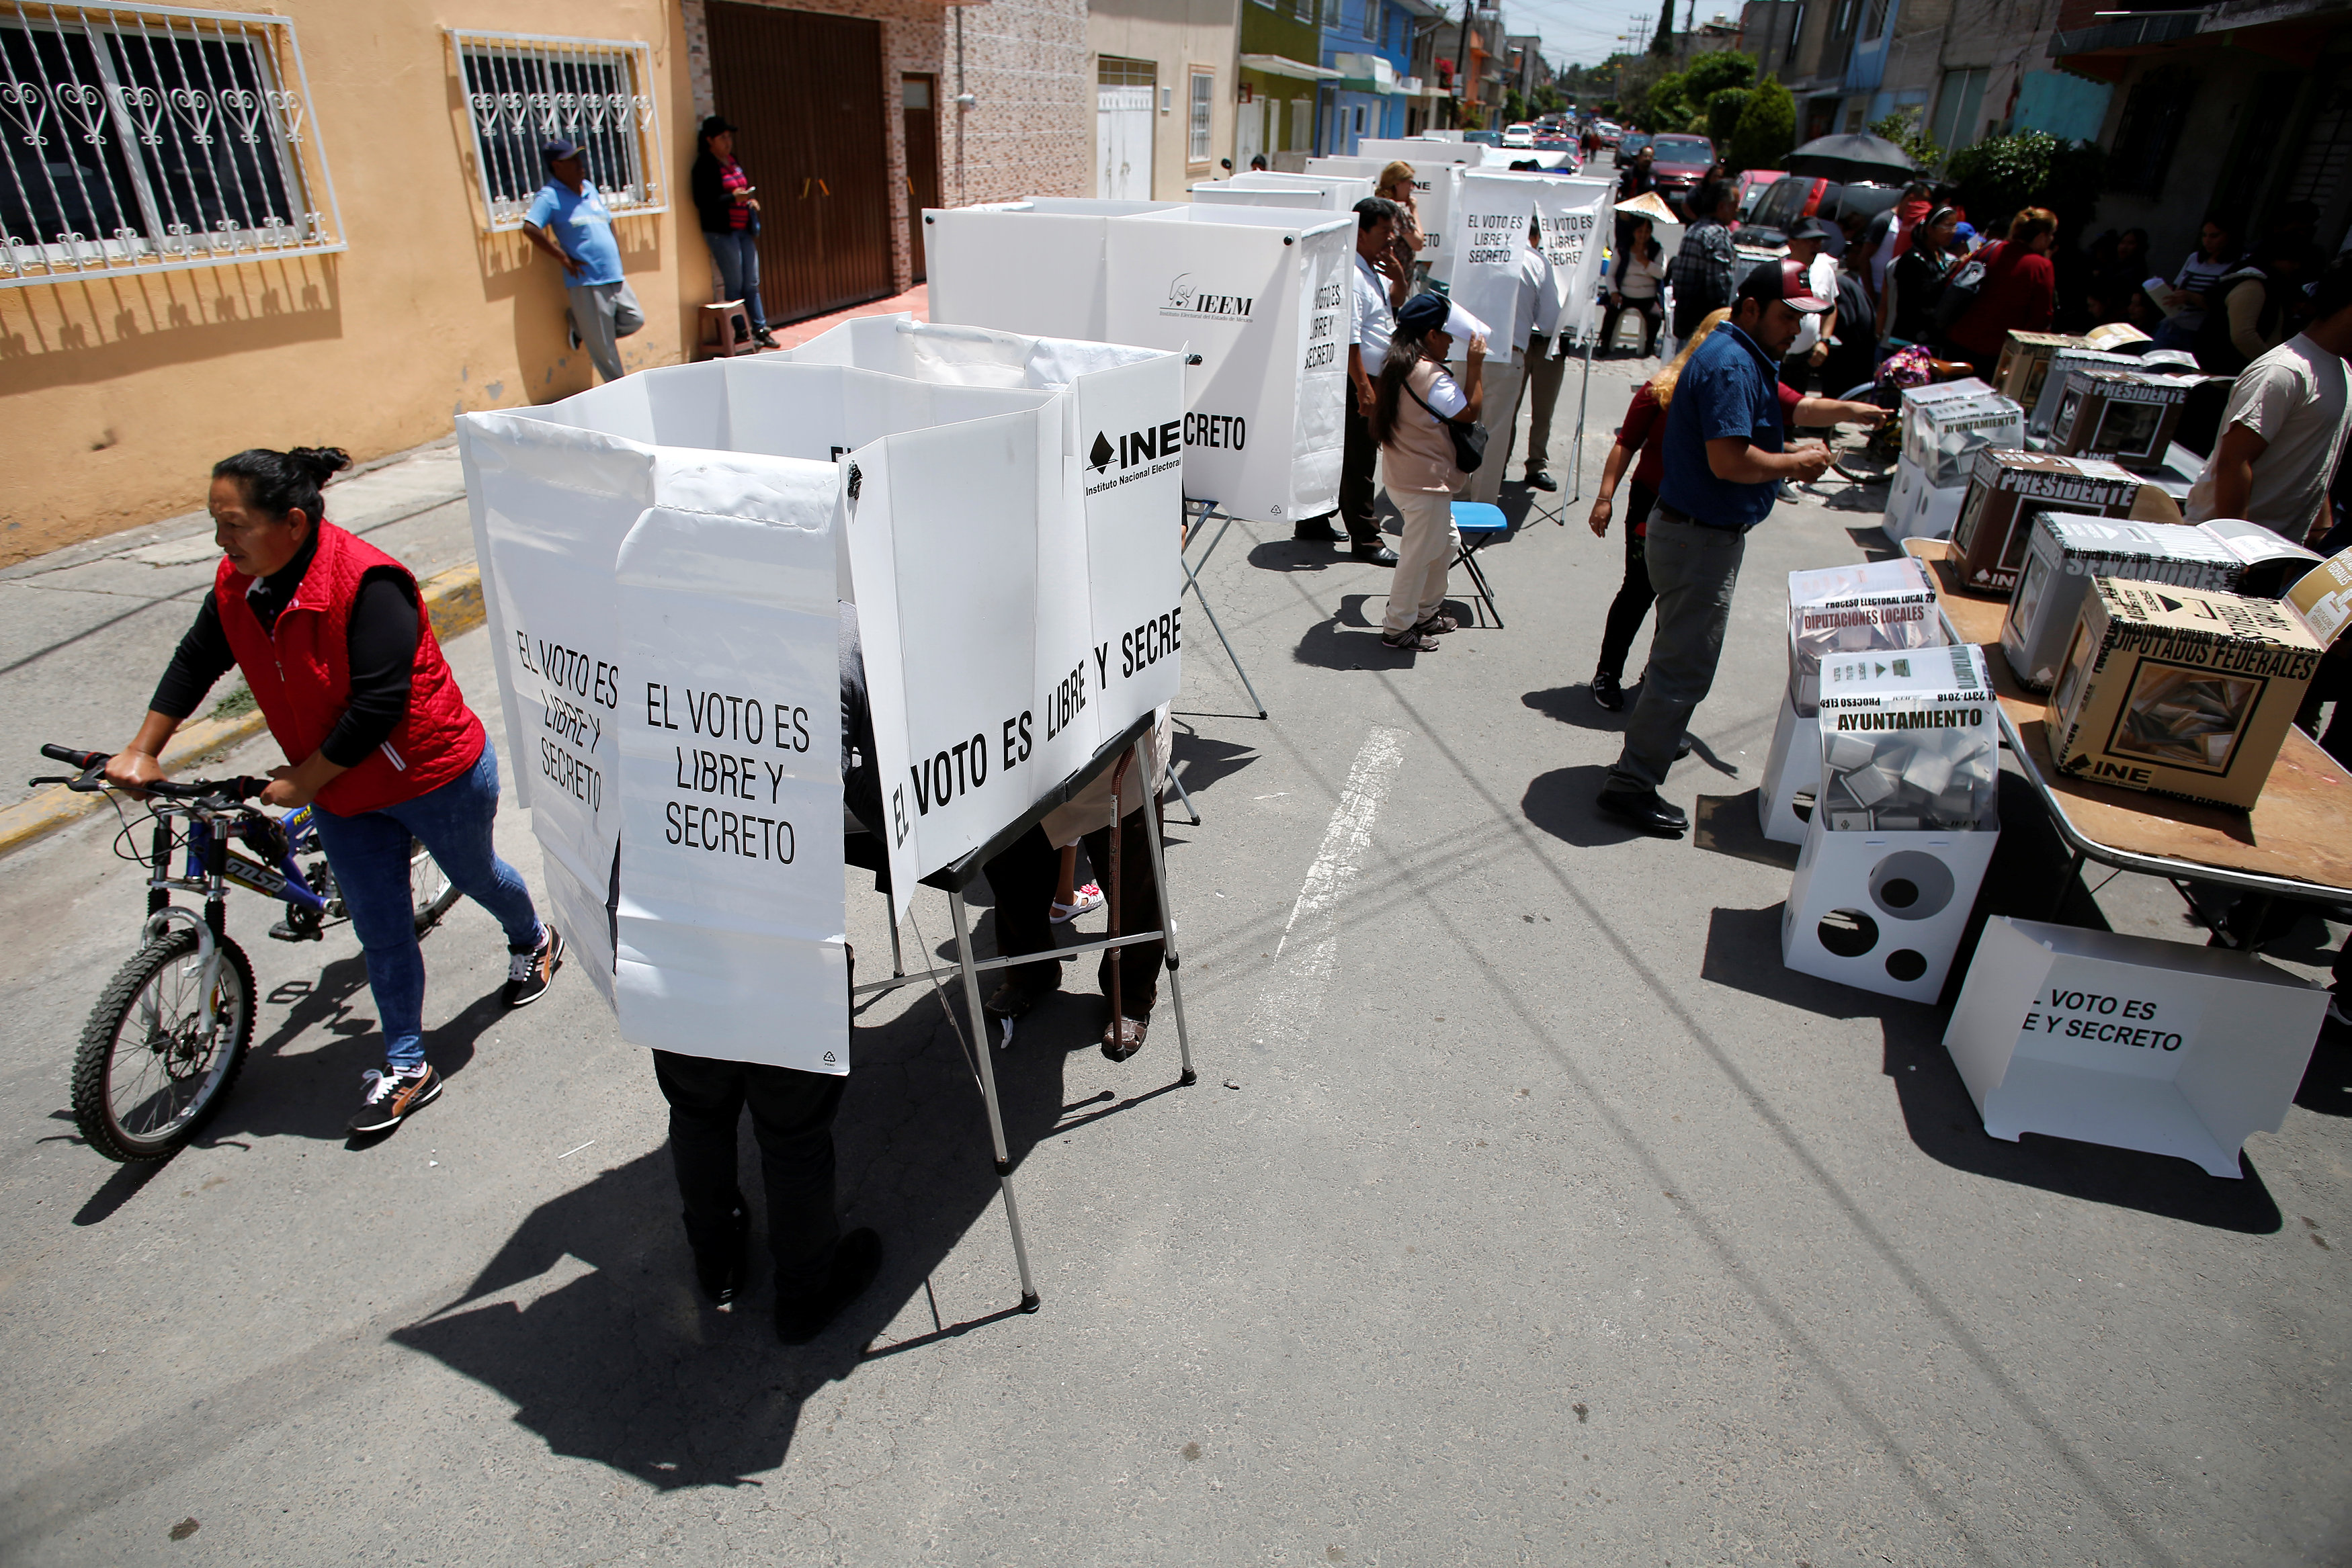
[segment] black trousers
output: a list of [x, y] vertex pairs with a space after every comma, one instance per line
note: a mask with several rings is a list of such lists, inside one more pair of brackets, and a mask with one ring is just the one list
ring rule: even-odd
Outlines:
[[[1382, 541], [1376, 508], [1378, 447], [1350, 385], [1344, 390], [1345, 412], [1343, 462], [1339, 497], [1339, 521], [1356, 546], [1377, 546]], [[1108, 877], [1107, 864], [1097, 862], [1097, 875]]]
[[[1034, 827], [985, 866], [996, 901], [996, 934], [1000, 953], [1006, 956], [1051, 952], [1055, 946], [1050, 907], [1058, 879], [1059, 853], [1041, 829]], [[1119, 926], [1123, 934], [1160, 929], [1158, 891], [1144, 812], [1150, 805], [1130, 813], [1121, 821]], [[1157, 939], [1104, 952], [1097, 964], [1097, 981], [1106, 998], [1111, 992], [1112, 964], [1118, 963], [1123, 1009], [1129, 1018], [1148, 1018], [1154, 1004], [1165, 951], [1164, 942]], [[1109, 894], [1111, 828], [1103, 828], [1082, 838], [1096, 879]], [[1059, 981], [1058, 959], [1009, 967], [1006, 973], [1032, 984], [1054, 985]]]
[[670, 1147], [688, 1237], [698, 1250], [722, 1249], [733, 1242], [736, 1212], [745, 1205], [737, 1179], [739, 1122], [748, 1107], [761, 1157], [771, 1249], [775, 1262], [778, 1298], [786, 1301], [816, 1294], [828, 1278], [839, 1236], [832, 1124], [847, 1079], [765, 1064], [707, 1059], [655, 1050], [656, 1078], [670, 1107]]
[[1605, 674], [1621, 681], [1632, 644], [1656, 596], [1648, 575], [1643, 538], [1637, 530], [1644, 524], [1656, 501], [1656, 493], [1638, 481], [1632, 481], [1625, 517], [1625, 576], [1606, 614], [1603, 637], [1595, 674]]
[[1622, 314], [1628, 311], [1637, 314], [1643, 320], [1641, 355], [1647, 357], [1654, 349], [1657, 335], [1664, 319], [1664, 308], [1661, 300], [1654, 296], [1642, 298], [1616, 297], [1620, 301], [1605, 307], [1601, 332], [1600, 343], [1602, 352], [1613, 352], [1618, 329]]

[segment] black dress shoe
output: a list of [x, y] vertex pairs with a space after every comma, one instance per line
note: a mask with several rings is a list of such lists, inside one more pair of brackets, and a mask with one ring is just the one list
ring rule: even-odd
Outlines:
[[730, 1234], [724, 1240], [709, 1246], [696, 1245], [693, 1249], [697, 1280], [706, 1298], [715, 1306], [729, 1309], [744, 1284], [747, 1270], [750, 1220], [748, 1212], [740, 1207], [733, 1212]]
[[1384, 545], [1375, 545], [1369, 547], [1359, 545], [1350, 549], [1350, 555], [1353, 559], [1387, 568], [1394, 568], [1398, 563], [1398, 556], [1393, 549]]
[[1528, 488], [1546, 492], [1557, 492], [1559, 485], [1556, 479], [1546, 471], [1537, 470], [1527, 475], [1525, 482]]
[[1624, 695], [1620, 679], [1617, 675], [1597, 671], [1591, 683], [1591, 693], [1593, 700], [1600, 707], [1612, 712], [1622, 711], [1624, 706]]
[[1337, 543], [1345, 542], [1349, 536], [1338, 528], [1326, 517], [1307, 519], [1296, 524], [1293, 539], [1305, 542]]
[[1059, 988], [1059, 973], [1057, 966], [1052, 979], [1034, 982], [1027, 979], [1008, 977], [983, 1002], [983, 1013], [991, 1021], [1023, 1018], [1043, 998]]
[[1675, 755], [1676, 760], [1681, 760], [1691, 755], [1696, 744], [1695, 737], [1685, 731], [1679, 743]]
[[1596, 805], [1602, 810], [1650, 834], [1677, 838], [1688, 829], [1687, 818], [1680, 809], [1664, 800], [1654, 790], [1636, 791], [1605, 789], [1596, 798]]
[[827, 1279], [814, 1294], [799, 1298], [779, 1297], [774, 1310], [778, 1340], [788, 1345], [803, 1345], [814, 1339], [870, 1285], [877, 1272], [882, 1255], [877, 1234], [869, 1228], [861, 1228], [840, 1238]]

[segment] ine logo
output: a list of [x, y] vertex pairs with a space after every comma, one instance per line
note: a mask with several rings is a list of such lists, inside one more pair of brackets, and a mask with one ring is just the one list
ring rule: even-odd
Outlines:
[[1105, 471], [1117, 454], [1117, 450], [1104, 433], [1098, 432], [1089, 451], [1089, 467], [1097, 472]]
[[1250, 319], [1254, 297], [1205, 292], [1196, 287], [1186, 273], [1176, 277], [1171, 282], [1165, 303], [1159, 312], [1164, 316], [1201, 319], [1221, 319], [1244, 321]]
[[[1101, 478], [1086, 486], [1085, 494], [1090, 497], [1118, 488], [1129, 482], [1171, 472], [1181, 465], [1183, 448], [1183, 426], [1181, 421], [1170, 421], [1143, 430], [1126, 433], [1114, 440], [1104, 431], [1098, 431], [1087, 452], [1087, 472]], [[1114, 463], [1119, 471], [1115, 478], [1109, 474]]]

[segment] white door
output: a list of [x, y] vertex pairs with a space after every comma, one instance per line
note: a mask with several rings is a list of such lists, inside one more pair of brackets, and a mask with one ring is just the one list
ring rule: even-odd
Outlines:
[[1264, 133], [1265, 110], [1273, 106], [1273, 100], [1262, 99], [1241, 105], [1236, 115], [1236, 142], [1234, 162], [1238, 170], [1246, 170], [1254, 157], [1271, 149]]
[[1154, 89], [1149, 86], [1100, 86], [1097, 89], [1097, 194], [1104, 199], [1145, 201], [1151, 199], [1151, 151]]

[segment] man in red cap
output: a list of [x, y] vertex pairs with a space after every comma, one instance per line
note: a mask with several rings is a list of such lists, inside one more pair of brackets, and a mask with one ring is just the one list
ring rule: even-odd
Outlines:
[[1730, 318], [1705, 340], [1685, 367], [1666, 417], [1658, 504], [1649, 518], [1644, 554], [1656, 601], [1654, 643], [1640, 696], [1628, 723], [1623, 748], [1596, 800], [1601, 810], [1654, 835], [1678, 836], [1687, 829], [1686, 815], [1657, 793], [1673, 762], [1690, 749], [1686, 728], [1693, 712], [1709, 692], [1720, 655], [1747, 532], [1769, 515], [1781, 480], [1816, 478], [1829, 464], [1828, 449], [1816, 442], [1786, 451], [1778, 370], [1805, 318], [1830, 310], [1832, 301], [1812, 293], [1804, 265], [1786, 259], [1753, 268], [1737, 292]]

